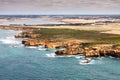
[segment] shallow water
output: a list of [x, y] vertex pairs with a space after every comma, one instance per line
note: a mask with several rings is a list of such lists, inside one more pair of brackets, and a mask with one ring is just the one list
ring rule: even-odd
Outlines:
[[[0, 30], [0, 80], [119, 80], [120, 78], [120, 59], [118, 59], [110, 57], [103, 57], [99, 59], [100, 58], [92, 58], [92, 61], [88, 64], [81, 64], [82, 58], [81, 60], [79, 56], [69, 56], [61, 57], [63, 56], [57, 57], [54, 54], [55, 50], [45, 50], [44, 48], [40, 47], [25, 47], [22, 45], [21, 44], [21, 40], [23, 39], [16, 39], [12, 36], [17, 33], [18, 33], [18, 31], [6, 30]], [[17, 47], [11, 47], [11, 45], [17, 45]]]

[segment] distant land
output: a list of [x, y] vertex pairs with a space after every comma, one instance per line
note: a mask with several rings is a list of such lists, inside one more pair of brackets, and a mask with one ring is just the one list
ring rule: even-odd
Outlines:
[[120, 15], [0, 15], [0, 25], [50, 25], [54, 26], [58, 25], [62, 26], [60, 25], [70, 25], [68, 24], [73, 25], [79, 26], [82, 25], [89, 25], [93, 24], [92, 25], [96, 23], [96, 24], [107, 23], [111, 22], [112, 23], [119, 23], [120, 19]]
[[67, 48], [64, 50], [59, 50], [55, 52], [57, 56], [58, 55], [70, 55], [85, 54], [87, 58], [88, 57], [98, 57], [107, 55], [110, 56], [116, 57], [120, 57], [120, 15], [1, 15], [0, 18], [0, 28], [3, 29], [22, 30], [23, 32], [14, 36], [17, 38], [28, 38], [30, 39], [25, 39], [21, 42], [26, 46], [37, 46], [41, 45], [49, 49], [54, 48], [58, 48], [62, 47], [63, 48]]

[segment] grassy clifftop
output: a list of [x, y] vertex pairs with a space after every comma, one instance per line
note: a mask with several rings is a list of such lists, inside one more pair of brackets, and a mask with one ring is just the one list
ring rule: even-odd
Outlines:
[[101, 31], [93, 30], [82, 30], [68, 29], [54, 28], [42, 28], [39, 30], [34, 30], [33, 33], [42, 34], [41, 39], [54, 39], [59, 40], [61, 41], [74, 39], [75, 40], [83, 40], [84, 43], [84, 40], [90, 42], [90, 43], [94, 43], [96, 44], [100, 43], [107, 44], [105, 43], [110, 44], [120, 44], [120, 35], [114, 34], [109, 34], [101, 33]]

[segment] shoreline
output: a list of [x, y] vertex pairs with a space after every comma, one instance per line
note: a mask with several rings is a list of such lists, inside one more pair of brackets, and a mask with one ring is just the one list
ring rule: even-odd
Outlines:
[[[74, 33], [78, 33], [78, 32], [76, 32], [77, 30], [76, 29], [78, 29], [78, 31], [79, 31], [80, 28], [78, 29], [78, 27], [73, 29], [69, 28], [69, 29], [67, 27], [62, 28], [57, 26], [56, 27], [43, 27], [43, 26], [39, 27], [38, 26], [37, 27], [33, 27], [33, 26], [32, 27], [30, 26], [28, 27], [28, 26], [26, 27], [26, 26], [3, 26], [2, 27], [0, 26], [0, 29], [7, 29], [7, 30], [22, 30], [23, 32], [19, 34], [17, 34], [15, 35], [16, 38], [28, 38], [28, 39], [23, 39], [22, 44], [24, 44], [25, 46], [39, 46], [39, 45], [45, 46], [45, 48], [53, 49], [52, 48], [61, 48], [62, 47], [62, 48], [65, 48], [65, 50], [59, 50], [54, 53], [58, 56], [60, 55], [61, 56], [62, 55], [62, 56], [65, 56], [65, 55], [77, 55], [77, 54], [84, 54], [86, 57], [101, 57], [101, 56], [104, 56], [107, 55], [107, 56], [112, 56], [112, 57], [120, 57], [120, 48], [119, 48], [119, 44], [114, 44], [113, 42], [111, 45], [110, 43], [94, 43], [92, 42], [92, 45], [91, 42], [89, 40], [87, 41], [87, 38], [86, 41], [78, 38], [78, 39], [77, 38], [72, 40], [71, 38], [69, 38], [66, 40], [65, 41], [63, 40], [62, 42], [61, 40], [60, 41], [56, 39], [60, 39], [57, 37], [56, 38], [53, 37], [51, 37], [59, 33], [55, 33], [49, 36], [51, 36], [50, 38], [48, 36], [49, 33], [45, 35], [44, 32], [41, 34], [40, 33], [34, 33], [35, 31], [38, 31], [39, 32], [43, 30], [44, 31], [48, 30], [48, 33], [49, 31], [53, 32], [55, 29], [57, 32], [59, 32], [60, 30], [63, 30], [63, 33], [65, 33], [65, 34], [62, 35], [65, 35], [69, 33], [65, 33], [66, 32], [68, 31], [69, 32], [69, 30], [71, 31], [74, 31]], [[88, 37], [88, 36], [85, 36], [89, 34], [84, 35], [86, 33], [86, 31], [92, 31], [92, 32], [88, 32], [88, 33], [93, 34], [93, 33], [95, 34], [94, 32], [95, 32], [95, 29], [94, 30], [90, 30], [88, 29], [88, 30], [85, 29], [83, 30], [83, 29], [81, 30], [80, 31], [83, 31], [82, 33], [84, 33], [82, 35], [84, 35], [83, 37]], [[46, 37], [42, 39], [42, 37], [41, 36], [46, 36], [47, 35], [47, 37]], [[99, 30], [96, 30], [97, 32], [96, 34], [98, 34]], [[110, 29], [104, 30], [104, 31], [108, 31]], [[104, 34], [101, 32], [101, 33], [99, 33], [99, 34]], [[71, 32], [69, 34], [71, 34]], [[60, 33], [59, 35], [61, 35]], [[112, 35], [111, 33], [110, 35]], [[114, 47], [115, 45], [116, 47]], [[75, 34], [78, 35], [78, 34]], [[96, 28], [98, 28], [96, 27]], [[72, 34], [74, 34], [72, 33]], [[73, 36], [73, 37], [75, 37]], [[120, 37], [118, 36], [118, 37]], [[82, 27], [83, 28], [83, 27]], [[92, 28], [92, 27], [91, 27]], [[111, 28], [110, 28], [111, 29]], [[101, 30], [100, 30], [101, 31]], [[85, 31], [85, 32], [84, 31]], [[94, 32], [93, 31], [94, 31]], [[106, 33], [105, 33], [106, 34]], [[92, 36], [91, 36], [92, 37]], [[64, 38], [64, 37], [63, 37]], [[96, 38], [96, 37], [95, 38]], [[82, 40], [82, 41], [81, 40]]]

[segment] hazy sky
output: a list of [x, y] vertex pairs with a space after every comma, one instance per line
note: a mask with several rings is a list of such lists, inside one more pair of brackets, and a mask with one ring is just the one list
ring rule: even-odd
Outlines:
[[0, 14], [120, 14], [120, 0], [0, 0]]

